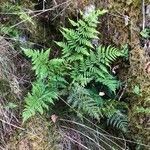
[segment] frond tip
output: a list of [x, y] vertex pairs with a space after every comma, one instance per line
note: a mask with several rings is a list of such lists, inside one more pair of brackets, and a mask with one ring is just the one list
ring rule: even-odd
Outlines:
[[36, 73], [37, 77], [42, 79], [46, 77], [48, 74], [47, 75], [48, 71], [48, 65], [49, 57], [50, 49], [46, 50], [47, 51], [41, 50], [42, 51], [37, 50], [27, 49], [22, 48], [26, 56], [27, 56], [32, 59], [32, 65], [33, 65], [32, 69], [35, 70], [35, 75]]

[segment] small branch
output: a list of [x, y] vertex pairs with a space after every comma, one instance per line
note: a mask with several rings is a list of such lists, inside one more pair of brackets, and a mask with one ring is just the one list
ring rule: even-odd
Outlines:
[[143, 26], [142, 26], [144, 31], [145, 27], [145, 0], [142, 0], [142, 8], [143, 20]]
[[58, 5], [56, 1], [57, 0], [53, 0], [54, 5], [57, 6]]
[[124, 94], [127, 87], [127, 84], [125, 84], [125, 85], [122, 92], [121, 93], [118, 99], [119, 102], [120, 100]]
[[24, 131], [25, 129], [15, 125], [8, 122], [4, 120], [0, 119], [0, 121], [11, 126]]

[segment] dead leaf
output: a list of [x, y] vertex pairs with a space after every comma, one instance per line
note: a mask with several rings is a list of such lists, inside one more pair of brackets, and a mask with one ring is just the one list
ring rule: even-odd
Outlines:
[[57, 117], [54, 113], [52, 116], [51, 114], [51, 119], [53, 123], [56, 123], [58, 116]]
[[145, 69], [146, 73], [148, 73], [149, 75], [150, 71], [150, 62], [148, 62], [147, 64], [146, 62]]

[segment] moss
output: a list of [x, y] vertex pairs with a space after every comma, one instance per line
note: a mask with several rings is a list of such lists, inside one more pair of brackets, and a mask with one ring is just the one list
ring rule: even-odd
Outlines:
[[13, 92], [8, 81], [4, 79], [0, 79], [0, 97], [4, 99], [6, 103], [4, 104], [7, 105], [7, 103], [11, 102], [12, 103], [17, 103], [15, 104], [19, 103], [17, 101], [17, 97]]
[[1, 95], [3, 93], [5, 93], [11, 90], [9, 83], [9, 82], [3, 79], [0, 79], [0, 91]]
[[33, 118], [24, 125], [25, 131], [21, 131], [21, 129], [17, 134], [17, 132], [12, 136], [7, 145], [7, 148], [10, 150], [47, 150], [57, 150], [61, 149], [59, 144], [60, 136], [57, 131], [56, 127], [54, 126], [50, 120], [49, 121], [43, 116], [39, 117]]
[[[141, 113], [137, 112], [137, 108], [149, 108], [150, 104], [150, 77], [144, 69], [146, 64], [149, 59], [144, 53], [144, 49], [141, 46], [140, 35], [139, 37], [142, 21], [142, 1], [134, 0], [110, 0], [106, 3], [97, 0], [96, 2], [98, 7], [106, 8], [109, 10], [109, 14], [105, 16], [101, 19], [101, 25], [99, 29], [102, 34], [102, 38], [101, 42], [107, 44], [114, 43], [112, 44], [120, 46], [128, 43], [130, 47], [130, 52], [129, 62], [130, 66], [128, 65], [129, 69], [125, 70], [121, 69], [121, 76], [120, 78], [127, 82], [127, 90], [126, 94], [128, 95], [128, 99], [130, 99], [129, 105], [129, 109], [130, 131], [130, 138], [132, 135], [132, 138], [147, 145], [150, 143], [150, 135], [148, 126], [149, 122], [149, 114]], [[133, 87], [137, 85], [141, 85], [140, 86], [141, 95], [137, 95], [133, 93]], [[145, 4], [148, 3], [148, 1], [145, 1]]]

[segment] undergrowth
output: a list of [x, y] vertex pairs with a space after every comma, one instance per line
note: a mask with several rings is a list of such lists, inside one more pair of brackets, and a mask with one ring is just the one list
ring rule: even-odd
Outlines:
[[[126, 57], [126, 52], [110, 45], [108, 46], [99, 45], [95, 47], [93, 43], [93, 39], [98, 40], [99, 33], [96, 29], [98, 22], [99, 24], [98, 17], [102, 15], [107, 12], [104, 10], [96, 10], [98, 11], [93, 11], [88, 15], [84, 15], [81, 11], [82, 18], [77, 21], [69, 20], [73, 28], [61, 28], [60, 31], [64, 38], [62, 42], [56, 42], [57, 45], [62, 48], [62, 53], [60, 57], [56, 58], [49, 59], [50, 49], [38, 51], [40, 50], [27, 49], [23, 48], [24, 52], [27, 56], [31, 58], [33, 67], [32, 67], [35, 72], [36, 76], [36, 80], [32, 84], [32, 90], [25, 99], [25, 108], [23, 112], [23, 123], [37, 113], [43, 114], [43, 113], [57, 103], [61, 98], [65, 98], [67, 103], [73, 108], [82, 114], [89, 116], [98, 120], [102, 118], [110, 118], [109, 124], [111, 124], [117, 128], [125, 131], [126, 126], [121, 122], [127, 122], [127, 121], [121, 112], [121, 109], [125, 109], [124, 103], [116, 100], [116, 92], [119, 88], [121, 86], [121, 82], [114, 76], [110, 70], [111, 64], [115, 61], [120, 57]], [[100, 93], [105, 94], [102, 97]]]
[[[80, 149], [81, 144], [88, 144], [88, 148], [94, 149], [90, 139], [94, 139], [95, 146], [101, 149], [101, 145], [107, 149], [107, 143], [110, 149], [117, 149], [115, 145], [113, 148], [113, 140], [110, 142], [108, 141], [114, 138], [107, 139], [108, 134], [103, 138], [102, 133], [97, 135], [98, 129], [95, 129], [94, 134], [89, 129], [86, 131], [76, 126], [74, 120], [77, 120], [77, 124], [83, 125], [83, 127], [93, 125], [92, 128], [98, 127], [102, 127], [112, 133], [122, 138], [125, 148], [127, 149], [126, 141], [124, 135], [129, 139], [133, 138], [137, 143], [136, 149], [144, 149], [150, 146], [141, 143], [148, 143], [149, 139], [148, 127], [150, 110], [149, 107], [149, 78], [147, 78], [149, 74], [149, 57], [145, 59], [144, 51], [149, 52], [144, 49], [150, 45], [146, 44], [142, 50], [137, 41], [139, 34], [144, 41], [148, 42], [149, 38], [149, 28], [147, 27], [143, 30], [135, 37], [135, 32], [131, 33], [131, 37], [127, 35], [131, 32], [130, 27], [130, 21], [138, 27], [139, 23], [136, 19], [140, 18], [135, 11], [131, 9], [134, 2], [113, 2], [114, 11], [123, 12], [119, 14], [124, 14], [124, 4], [128, 4], [132, 12], [124, 16], [126, 27], [123, 28], [125, 22], [119, 23], [121, 17], [115, 17], [111, 13], [102, 21], [101, 30], [103, 36], [102, 43], [109, 43], [113, 41], [117, 46], [128, 41], [127, 37], [131, 38], [129, 44], [131, 46], [130, 69], [129, 74], [123, 73], [122, 77], [130, 80], [124, 87], [116, 74], [116, 69], [121, 70], [118, 65], [113, 67], [112, 63], [118, 63], [119, 57], [126, 57], [127, 51], [121, 48], [117, 48], [111, 45], [103, 45], [99, 43], [99, 38], [100, 34], [96, 29], [99, 22], [99, 17], [108, 11], [94, 11], [89, 14], [80, 12], [81, 19], [76, 21], [69, 19], [70, 28], [61, 27], [60, 32], [63, 38], [61, 41], [51, 41], [47, 44], [47, 39], [50, 39], [49, 34], [54, 40], [53, 35], [54, 31], [48, 32], [49, 30], [57, 29], [58, 25], [51, 28], [51, 23], [53, 24], [50, 13], [46, 13], [42, 10], [43, 15], [39, 16], [40, 10], [34, 12], [19, 5], [19, 1], [15, 3], [12, 0], [12, 3], [7, 3], [1, 2], [0, 10], [2, 14], [0, 28], [1, 36], [11, 43], [16, 51], [22, 47], [25, 55], [31, 59], [32, 63], [32, 68], [35, 73], [35, 79], [32, 83], [31, 91], [26, 95], [25, 100], [25, 104], [23, 112], [23, 122], [25, 122], [33, 117], [38, 120], [39, 114], [55, 116], [52, 122], [60, 129], [56, 129], [62, 134], [63, 144], [71, 145], [73, 139], [76, 141], [83, 140], [76, 145]], [[10, 97], [6, 102], [3, 86], [6, 88], [4, 84], [0, 89], [2, 92], [0, 103], [1, 129], [8, 132], [15, 130], [11, 126], [11, 121], [15, 126], [16, 120], [11, 118], [16, 116], [11, 112], [19, 110], [22, 111], [22, 107], [16, 105]], [[10, 80], [8, 77], [14, 76], [14, 67], [9, 57], [5, 54], [1, 56], [0, 67], [1, 72]], [[18, 92], [19, 104], [24, 102], [19, 100], [23, 98], [19, 94], [22, 92], [26, 93], [26, 90], [19, 91], [12, 83], [11, 88]], [[13, 53], [14, 58], [17, 62], [17, 66], [21, 71], [23, 66], [27, 65], [17, 60]], [[15, 81], [19, 85], [27, 82], [22, 78], [17, 77]], [[30, 88], [29, 84], [33, 77], [29, 77], [25, 88]], [[111, 29], [105, 29], [108, 27], [103, 27], [110, 18], [109, 25]], [[63, 120], [66, 124], [61, 125], [56, 123], [57, 118], [59, 118], [59, 123]], [[42, 47], [49, 47], [50, 44], [55, 49], [39, 49]], [[126, 99], [130, 106], [129, 112], [127, 115], [127, 109]], [[39, 20], [42, 20], [43, 27], [41, 32], [40, 25]], [[141, 65], [141, 56], [146, 63]], [[6, 132], [2, 132], [1, 137], [6, 136]], [[128, 133], [128, 120], [130, 123], [130, 128]], [[23, 76], [28, 72], [28, 68], [25, 73], [19, 74]], [[64, 114], [69, 116], [69, 124], [67, 118]], [[124, 98], [124, 91], [128, 98]], [[43, 121], [49, 123], [49, 119]], [[83, 134], [89, 137], [87, 140]], [[99, 141], [95, 143], [96, 139], [100, 139]], [[13, 67], [7, 69], [9, 65]], [[33, 49], [38, 46], [39, 45], [38, 49]], [[133, 137], [133, 134], [138, 135]], [[12, 54], [8, 52], [9, 56]], [[21, 54], [22, 58], [25, 56]], [[55, 53], [57, 56], [52, 55]], [[61, 21], [66, 19], [60, 19]], [[36, 129], [38, 127], [32, 127]], [[59, 55], [56, 54], [58, 51]], [[66, 18], [66, 13], [64, 13]], [[133, 12], [133, 17], [131, 17]], [[140, 57], [138, 56], [140, 52]], [[84, 138], [86, 139], [84, 143]], [[119, 149], [124, 149], [119, 147]]]

